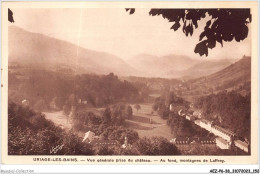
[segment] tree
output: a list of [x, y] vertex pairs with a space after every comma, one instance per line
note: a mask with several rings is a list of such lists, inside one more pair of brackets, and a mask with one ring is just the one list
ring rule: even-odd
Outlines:
[[134, 107], [137, 111], [137, 113], [139, 109], [140, 111], [141, 107], [139, 104], [135, 104], [137, 105], [134, 105]]
[[107, 124], [111, 122], [111, 112], [109, 108], [106, 108], [103, 114], [103, 117], [102, 118], [104, 123]]
[[14, 23], [13, 14], [13, 13], [8, 7], [8, 21], [12, 23]]
[[144, 137], [144, 138], [139, 139], [134, 145], [140, 153], [140, 154], [145, 155], [180, 155], [180, 153], [175, 145], [169, 142], [166, 138], [160, 137], [156, 137], [148, 138]]
[[130, 119], [131, 118], [133, 114], [132, 107], [131, 106], [127, 106], [126, 111], [127, 120], [128, 119]]
[[158, 115], [163, 119], [167, 119], [169, 116], [169, 108], [164, 105], [163, 105], [159, 108], [158, 113]]
[[[204, 28], [204, 30], [200, 35], [199, 40], [200, 42], [195, 46], [194, 52], [200, 54], [200, 56], [204, 55], [208, 56], [208, 49], [212, 49], [216, 46], [216, 42], [220, 43], [223, 48], [223, 41], [228, 42], [232, 41], [234, 39], [238, 42], [245, 39], [248, 35], [248, 25], [251, 21], [250, 9], [151, 9], [149, 14], [153, 16], [160, 15], [164, 18], [168, 19], [169, 22], [173, 22], [171, 29], [176, 31], [183, 25], [182, 29], [183, 33], [187, 36], [192, 36], [194, 30], [198, 28], [198, 21], [204, 19], [208, 19]], [[126, 11], [129, 11], [131, 15], [136, 11], [133, 9], [127, 8]]]

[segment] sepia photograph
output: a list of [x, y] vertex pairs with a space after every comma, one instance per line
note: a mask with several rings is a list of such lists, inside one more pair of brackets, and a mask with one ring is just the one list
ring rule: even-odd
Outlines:
[[168, 156], [188, 157], [205, 156], [214, 156], [216, 161], [208, 161], [224, 163], [217, 157], [250, 157], [252, 153], [252, 130], [252, 122], [258, 115], [252, 115], [252, 98], [251, 94], [252, 74], [252, 56], [252, 22], [256, 19], [250, 8], [200, 8], [150, 7], [127, 6], [115, 8], [93, 7], [84, 6], [80, 7], [24, 7], [18, 6], [6, 6], [5, 25], [7, 33], [6, 46], [8, 51], [6, 55], [8, 80], [5, 84], [7, 88], [7, 156], [69, 156], [122, 156], [135, 156], [142, 162], [150, 162], [147, 158], [142, 159], [139, 157]]

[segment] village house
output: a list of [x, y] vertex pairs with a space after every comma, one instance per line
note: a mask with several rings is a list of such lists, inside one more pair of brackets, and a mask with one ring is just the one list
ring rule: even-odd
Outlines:
[[229, 149], [230, 147], [230, 143], [223, 139], [224, 138], [218, 137], [216, 139], [216, 145], [221, 149]]
[[95, 133], [91, 131], [87, 131], [89, 132], [86, 132], [84, 137], [82, 141], [82, 142], [91, 143], [92, 145], [96, 145], [93, 147], [100, 146], [113, 146], [118, 145], [118, 142], [115, 140], [102, 140], [98, 137], [100, 136], [95, 136]]
[[185, 118], [188, 120], [191, 120], [191, 115], [187, 114]]
[[95, 137], [95, 133], [91, 131], [87, 131], [89, 132], [86, 132], [84, 137], [82, 141], [83, 142], [91, 143], [92, 141], [97, 139], [100, 137], [96, 136]]
[[235, 146], [242, 150], [243, 150], [243, 151], [248, 153], [249, 151], [248, 146], [249, 148], [249, 144], [240, 140], [235, 140], [234, 142]]
[[183, 111], [187, 109], [183, 106], [174, 106], [174, 104], [170, 104], [170, 109], [169, 107], [170, 111], [170, 112], [174, 112], [178, 113]]
[[84, 105], [88, 104], [87, 100], [78, 99], [78, 104], [84, 104]]

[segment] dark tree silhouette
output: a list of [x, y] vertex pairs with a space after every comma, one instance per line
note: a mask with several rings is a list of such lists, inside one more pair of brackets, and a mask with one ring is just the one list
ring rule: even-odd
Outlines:
[[[223, 48], [223, 41], [228, 42], [232, 41], [234, 39], [238, 42], [245, 39], [248, 35], [248, 25], [251, 21], [250, 9], [151, 9], [149, 14], [153, 16], [160, 15], [164, 18], [168, 19], [169, 22], [173, 22], [171, 29], [177, 31], [182, 25], [182, 29], [183, 33], [187, 36], [192, 36], [194, 30], [198, 28], [198, 21], [199, 21], [209, 16], [208, 20], [205, 25], [204, 30], [200, 35], [199, 40], [200, 42], [195, 46], [194, 52], [200, 54], [200, 56], [204, 55], [208, 56], [208, 48], [212, 49], [216, 46], [216, 42], [220, 43]], [[130, 8], [126, 8], [126, 11], [129, 11], [132, 15], [135, 11], [135, 9]]]
[[12, 23], [14, 23], [13, 14], [13, 13], [8, 7], [8, 21]]

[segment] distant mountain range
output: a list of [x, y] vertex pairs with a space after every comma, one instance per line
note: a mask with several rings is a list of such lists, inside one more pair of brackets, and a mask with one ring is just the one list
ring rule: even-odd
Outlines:
[[9, 26], [8, 34], [9, 40], [8, 44], [9, 50], [9, 63], [17, 62], [22, 65], [26, 65], [32, 67], [40, 67], [54, 70], [57, 69], [62, 69], [66, 68], [71, 70], [75, 73], [84, 73], [107, 74], [112, 72], [120, 76], [131, 76], [152, 77], [175, 78], [181, 78], [190, 79], [208, 75], [218, 71], [228, 66], [235, 61], [227, 59], [212, 60], [208, 59], [207, 60], [203, 59], [199, 60], [190, 58], [191, 57], [180, 55], [171, 55], [159, 57], [146, 54], [142, 54], [126, 61], [116, 56], [109, 53], [95, 51], [84, 48], [68, 42], [46, 36], [42, 34], [34, 33], [25, 30], [14, 26]]
[[32, 33], [22, 29], [14, 26], [10, 26], [8, 31], [9, 43], [8, 41], [9, 51], [9, 62], [19, 62], [19, 64], [29, 65], [33, 66], [34, 65], [50, 68], [56, 68], [60, 66], [72, 69], [78, 73], [86, 73], [107, 74], [111, 72], [121, 75], [130, 75], [135, 74], [138, 72], [121, 59], [111, 54], [86, 49], [65, 41], [60, 40], [36, 33]]
[[199, 91], [204, 92], [210, 89], [217, 92], [217, 91], [226, 90], [237, 90], [241, 91], [245, 90], [247, 93], [250, 92], [251, 84], [251, 57], [247, 56], [244, 56], [243, 58], [223, 69], [217, 72], [207, 76], [198, 78], [197, 79], [193, 79], [186, 82], [186, 85], [188, 85], [191, 91]]

